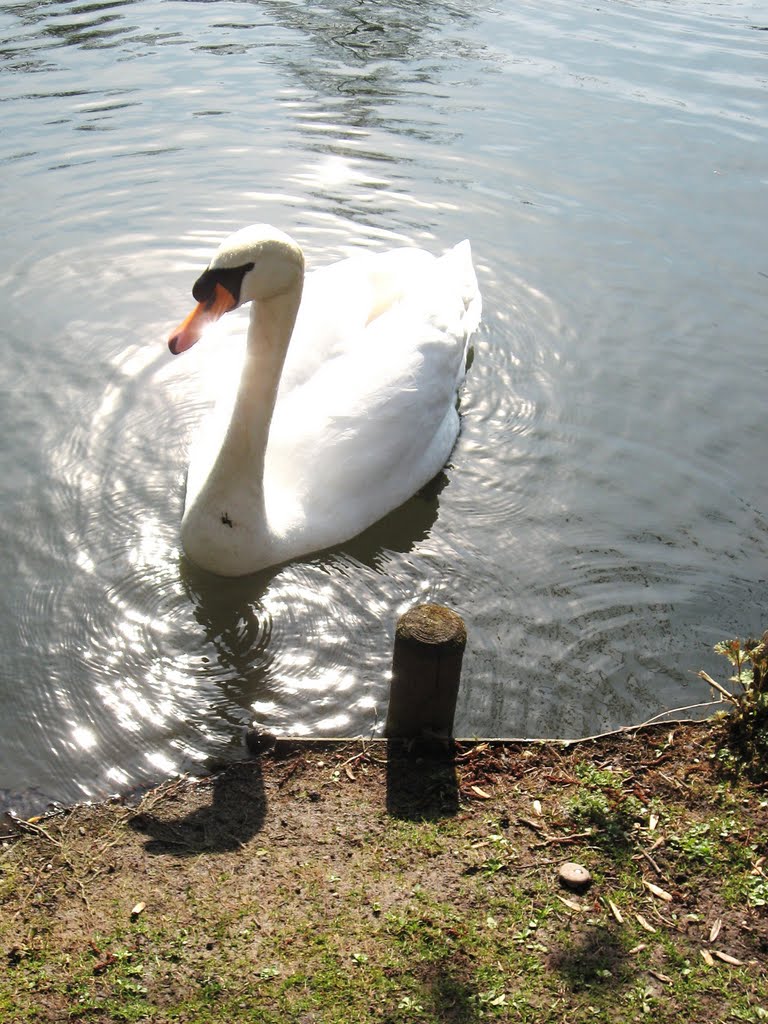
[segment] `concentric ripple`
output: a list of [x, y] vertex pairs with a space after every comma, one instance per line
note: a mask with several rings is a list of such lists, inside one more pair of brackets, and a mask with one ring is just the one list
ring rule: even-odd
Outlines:
[[[766, 94], [763, 15], [755, 3], [457, 5], [170, 3], [136, 0], [76, 6], [8, 4], [0, 12], [4, 242], [0, 281], [5, 301], [0, 333], [0, 532], [3, 742], [0, 752], [1, 803], [32, 814], [48, 801], [95, 798], [218, 758], [241, 755], [241, 729], [254, 721], [279, 733], [375, 735], [385, 718], [394, 621], [413, 602], [449, 603], [465, 617], [470, 632], [456, 726], [463, 735], [578, 736], [634, 722], [705, 698], [694, 671], [718, 671], [709, 650], [722, 636], [764, 629], [765, 552], [763, 376], [768, 266], [764, 266]], [[222, 581], [199, 572], [178, 552], [187, 446], [201, 418], [242, 354], [243, 314], [232, 315], [184, 357], [171, 358], [164, 338], [189, 309], [191, 285], [229, 229], [268, 220], [295, 234], [311, 268], [354, 252], [417, 244], [438, 251], [469, 236], [484, 298], [484, 316], [460, 398], [462, 432], [444, 472], [398, 510], [346, 545], [244, 580]]]

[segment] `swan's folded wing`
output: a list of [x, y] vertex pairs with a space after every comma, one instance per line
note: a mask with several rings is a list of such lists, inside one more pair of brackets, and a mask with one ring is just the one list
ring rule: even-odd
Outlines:
[[406, 500], [438, 472], [448, 458], [459, 429], [455, 390], [463, 374], [469, 330], [476, 320], [467, 314], [472, 302], [445, 277], [423, 282], [419, 293], [408, 297], [370, 323], [357, 343], [335, 359], [327, 360], [310, 380], [280, 398], [273, 420], [267, 457], [265, 486], [268, 506], [271, 494], [278, 505], [278, 495], [292, 493], [294, 501], [286, 530], [303, 529], [310, 520], [320, 547], [327, 537], [352, 536]]
[[381, 253], [362, 253], [308, 274], [305, 280], [302, 301], [281, 378], [280, 393], [285, 395], [307, 383], [325, 363], [345, 355], [364, 341], [365, 327], [407, 298], [411, 291], [418, 288], [420, 279], [431, 273], [438, 262], [432, 254], [416, 248], [401, 248]]

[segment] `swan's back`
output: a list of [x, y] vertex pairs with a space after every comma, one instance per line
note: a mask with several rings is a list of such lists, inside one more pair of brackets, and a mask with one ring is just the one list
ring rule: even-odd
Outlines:
[[459, 431], [455, 392], [464, 374], [468, 341], [480, 318], [481, 301], [467, 240], [438, 258], [415, 248], [354, 257], [308, 277], [299, 315], [287, 357], [270, 434], [265, 471], [265, 494], [270, 530], [289, 558], [299, 547], [304, 551], [324, 547], [355, 535], [407, 499], [434, 476], [447, 461]]
[[309, 380], [321, 365], [350, 351], [363, 342], [363, 332], [365, 327], [403, 302], [410, 302], [427, 288], [434, 292], [435, 283], [460, 294], [466, 306], [473, 306], [474, 313], [467, 317], [469, 333], [476, 328], [480, 315], [480, 299], [468, 241], [464, 241], [439, 258], [424, 250], [413, 248], [400, 248], [377, 254], [365, 253], [348, 258], [306, 275], [302, 302], [281, 379], [280, 393], [284, 394]]

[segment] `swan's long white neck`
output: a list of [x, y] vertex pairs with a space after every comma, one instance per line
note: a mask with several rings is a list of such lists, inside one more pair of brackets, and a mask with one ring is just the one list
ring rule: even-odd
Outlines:
[[[228, 430], [209, 478], [210, 487], [217, 490], [224, 485], [263, 485], [264, 457], [282, 369], [297, 313], [301, 295], [301, 286], [288, 293], [252, 304], [245, 356], [237, 396]], [[237, 468], [244, 463], [249, 471], [238, 480]]]
[[301, 299], [302, 281], [300, 277], [287, 291], [252, 303], [246, 351], [237, 394], [226, 433], [206, 479], [185, 509], [181, 530], [184, 549], [197, 564], [219, 573], [235, 575], [251, 572], [273, 561], [274, 534], [268, 521], [264, 495], [264, 466], [270, 426], [284, 362]]

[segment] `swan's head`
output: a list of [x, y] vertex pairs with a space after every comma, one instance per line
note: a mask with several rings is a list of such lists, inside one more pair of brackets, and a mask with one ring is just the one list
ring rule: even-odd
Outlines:
[[269, 225], [259, 224], [241, 229], [228, 237], [219, 247], [207, 268], [196, 281], [192, 290], [197, 306], [169, 337], [169, 350], [176, 355], [191, 347], [200, 337], [205, 327], [218, 319], [225, 313], [249, 301], [264, 301], [299, 288], [303, 279], [304, 261], [301, 249], [287, 234]]

